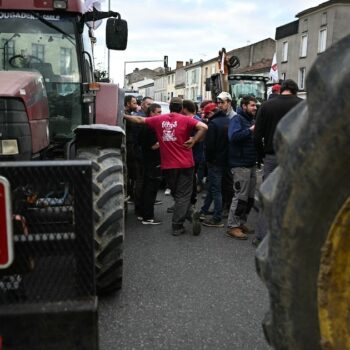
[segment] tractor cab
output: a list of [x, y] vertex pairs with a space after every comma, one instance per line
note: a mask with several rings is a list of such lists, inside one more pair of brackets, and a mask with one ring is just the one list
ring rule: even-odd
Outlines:
[[[46, 6], [45, 11], [35, 11], [35, 5], [41, 1], [36, 1], [30, 6], [31, 1], [26, 2], [23, 10], [10, 10], [10, 1], [1, 1], [0, 6], [0, 76], [2, 71], [10, 71], [17, 72], [16, 81], [21, 81], [21, 71], [41, 73], [49, 110], [48, 125], [50, 144], [66, 142], [73, 138], [75, 128], [83, 124], [95, 124], [95, 103], [96, 89], [90, 87], [94, 80], [94, 62], [93, 45], [96, 40], [92, 28], [94, 22], [104, 18], [112, 17], [107, 22], [106, 39], [107, 47], [113, 49], [125, 49], [127, 38], [126, 32], [119, 14], [112, 12], [101, 12], [95, 11], [82, 14], [81, 1], [60, 1]], [[54, 9], [56, 3], [68, 5], [66, 9]], [[9, 86], [10, 82], [1, 81], [0, 85]], [[29, 91], [24, 92], [22, 88], [22, 94], [28, 95]], [[30, 99], [35, 99], [34, 94]], [[19, 83], [17, 90], [21, 88]], [[16, 95], [22, 95], [17, 91]]]

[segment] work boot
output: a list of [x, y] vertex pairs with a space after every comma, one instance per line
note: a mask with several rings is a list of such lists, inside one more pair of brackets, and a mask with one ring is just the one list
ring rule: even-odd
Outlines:
[[253, 234], [254, 232], [254, 230], [249, 229], [247, 226], [243, 225], [241, 225], [240, 228], [243, 232], [243, 233], [248, 234]]
[[226, 235], [232, 238], [240, 240], [247, 240], [248, 237], [247, 236], [241, 229], [242, 228], [236, 227], [232, 227], [234, 228], [228, 228], [227, 232], [226, 230]]
[[184, 227], [182, 226], [183, 227], [173, 228], [172, 235], [175, 236], [179, 236], [185, 233], [186, 231]]

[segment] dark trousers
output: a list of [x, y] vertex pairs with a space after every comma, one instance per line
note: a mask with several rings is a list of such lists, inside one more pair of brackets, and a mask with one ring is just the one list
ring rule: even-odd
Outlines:
[[159, 187], [161, 182], [161, 172], [160, 165], [152, 164], [153, 163], [144, 164], [143, 184], [142, 193], [141, 210], [141, 214], [144, 220], [154, 219], [154, 205]]
[[188, 212], [190, 208], [191, 204], [191, 196], [193, 188], [193, 180], [194, 168], [176, 169], [168, 169], [164, 170], [164, 174], [166, 178], [167, 183], [170, 189], [175, 202], [174, 207], [174, 211], [172, 221], [172, 225], [173, 229], [177, 229], [182, 228]]
[[226, 167], [225, 166], [223, 170], [222, 185], [222, 206], [223, 210], [229, 210], [231, 206], [232, 200], [234, 194], [233, 185], [233, 176], [230, 168]]
[[136, 174], [134, 184], [134, 196], [135, 214], [138, 215], [142, 215], [142, 196], [144, 176], [144, 165], [141, 159], [136, 159], [135, 164]]
[[214, 203], [214, 208], [213, 219], [220, 221], [222, 218], [222, 190], [223, 166], [217, 166], [208, 162], [207, 161], [208, 173], [207, 179], [208, 181], [208, 188], [206, 197], [204, 201], [204, 204], [201, 209], [202, 213], [207, 213], [212, 203]]

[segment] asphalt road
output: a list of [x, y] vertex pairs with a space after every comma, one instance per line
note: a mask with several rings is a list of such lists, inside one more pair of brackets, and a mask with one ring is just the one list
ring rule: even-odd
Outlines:
[[[219, 350], [270, 349], [265, 341], [260, 323], [268, 307], [267, 291], [255, 273], [254, 258], [254, 248], [251, 244], [252, 234], [247, 241], [238, 241], [226, 236], [225, 229], [203, 228], [200, 236], [194, 236], [190, 233], [177, 237], [171, 236], [171, 214], [166, 214], [166, 208], [171, 205], [171, 197], [161, 194], [157, 197], [164, 201], [163, 205], [156, 206], [156, 216], [164, 221], [162, 225], [154, 226], [150, 225], [146, 226], [138, 222], [131, 206], [127, 219], [124, 253], [124, 282], [122, 290], [115, 295], [100, 300], [99, 316], [100, 350], [137, 350], [141, 349], [152, 350]], [[255, 223], [254, 211], [249, 219], [250, 226]]]

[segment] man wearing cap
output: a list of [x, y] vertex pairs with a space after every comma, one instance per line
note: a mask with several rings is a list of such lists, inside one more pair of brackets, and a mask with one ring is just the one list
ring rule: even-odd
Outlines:
[[271, 99], [279, 95], [280, 93], [281, 85], [279, 84], [275, 84], [274, 86], [273, 84], [271, 91], [273, 92], [269, 95], [268, 99]]
[[[228, 164], [228, 131], [229, 119], [227, 115], [223, 110], [220, 110], [209, 119], [208, 130], [205, 141], [205, 152], [207, 164], [208, 174], [207, 178], [208, 182], [208, 189], [204, 204], [201, 209], [201, 217], [204, 226], [213, 227], [224, 227], [224, 223], [222, 221], [222, 178]], [[207, 217], [212, 201], [214, 205], [214, 210], [212, 218]], [[207, 106], [209, 110], [209, 105]]]
[[253, 137], [254, 123], [254, 119], [257, 107], [255, 98], [251, 96], [243, 96], [241, 103], [241, 111], [234, 117], [230, 121], [228, 134], [229, 142], [229, 163], [233, 176], [233, 182], [234, 194], [228, 218], [228, 225], [227, 235], [234, 238], [243, 240], [247, 238], [245, 223], [250, 210], [253, 206], [254, 200], [256, 181], [256, 152]]
[[[222, 182], [222, 195], [223, 193], [222, 200], [223, 210], [224, 216], [227, 216], [231, 205], [233, 194], [233, 182], [231, 170], [228, 166], [224, 171]], [[233, 99], [231, 95], [227, 92], [223, 91], [217, 97], [217, 102], [219, 109], [225, 113], [230, 120], [237, 114], [232, 105]]]
[[[297, 96], [298, 86], [293, 80], [287, 79], [282, 83], [279, 95], [262, 103], [257, 114], [256, 123], [254, 133], [254, 139], [258, 155], [258, 163], [264, 163], [263, 174], [263, 181], [277, 166], [277, 159], [275, 153], [273, 142], [273, 139], [277, 125], [282, 118], [295, 106], [303, 100]], [[253, 245], [258, 245], [266, 234], [267, 228], [266, 220], [261, 211], [260, 212], [256, 227], [256, 237], [253, 241]]]
[[232, 119], [236, 114], [232, 106], [232, 101], [233, 101], [230, 93], [223, 91], [217, 97], [217, 102], [218, 108], [222, 111], [227, 115], [229, 119]]
[[[138, 116], [133, 116], [125, 115], [124, 118], [134, 123], [145, 124], [154, 130], [158, 138], [161, 160], [161, 167], [166, 178], [167, 183], [175, 200], [172, 222], [173, 235], [177, 236], [185, 233], [184, 223], [191, 206], [190, 199], [191, 199], [194, 164], [192, 149], [195, 143], [202, 140], [207, 130], [207, 126], [203, 123], [194, 119], [180, 114], [183, 106], [181, 98], [175, 97], [170, 100], [170, 113], [149, 118], [145, 118]], [[198, 224], [199, 217], [193, 215], [193, 234], [200, 234], [200, 224]], [[191, 136], [193, 130], [197, 130], [195, 135]]]

